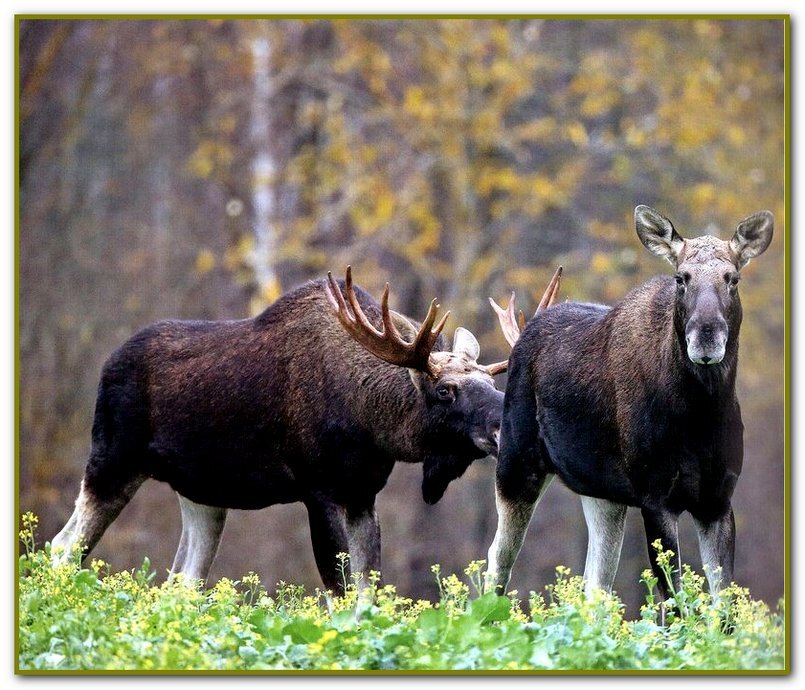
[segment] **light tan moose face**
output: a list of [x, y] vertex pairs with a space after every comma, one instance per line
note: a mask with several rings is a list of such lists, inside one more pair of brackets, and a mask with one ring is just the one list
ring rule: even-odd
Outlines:
[[737, 332], [741, 319], [741, 310], [738, 288], [741, 269], [753, 258], [764, 252], [771, 241], [773, 233], [773, 215], [767, 211], [761, 211], [741, 221], [731, 239], [726, 241], [707, 235], [689, 239], [680, 237], [669, 220], [646, 205], [635, 208], [635, 219], [638, 236], [649, 251], [668, 260], [676, 268], [676, 322], [684, 333], [687, 355], [692, 363], [703, 366], [715, 365], [723, 360], [732, 331]]

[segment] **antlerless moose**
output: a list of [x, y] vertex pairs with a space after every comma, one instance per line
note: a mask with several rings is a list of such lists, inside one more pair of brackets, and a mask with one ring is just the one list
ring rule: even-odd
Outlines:
[[733, 579], [735, 528], [731, 500], [743, 461], [743, 425], [735, 389], [742, 310], [738, 290], [741, 268], [768, 248], [773, 232], [773, 215], [763, 210], [741, 221], [729, 242], [709, 235], [683, 240], [669, 220], [646, 205], [635, 208], [636, 231], [646, 249], [670, 262], [676, 274], [656, 277], [630, 292], [612, 308], [595, 304], [561, 303], [534, 316], [521, 333], [510, 327], [511, 354], [496, 475], [498, 527], [488, 553], [489, 579], [500, 592], [506, 587], [534, 508], [555, 474], [581, 498], [588, 531], [588, 548], [584, 574], [586, 591], [611, 588], [619, 560], [627, 505], [642, 510], [650, 558], [663, 596], [669, 596], [669, 587], [658, 567], [651, 544], [658, 539], [676, 554], [676, 587], [679, 574], [678, 515], [687, 510], [696, 522], [702, 559], [712, 592]]

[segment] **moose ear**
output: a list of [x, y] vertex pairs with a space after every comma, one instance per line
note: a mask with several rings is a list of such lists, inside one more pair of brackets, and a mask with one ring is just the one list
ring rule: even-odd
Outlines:
[[396, 311], [389, 309], [392, 322], [402, 337], [409, 342], [413, 342], [417, 334], [417, 330], [413, 323], [408, 318]]
[[477, 361], [480, 354], [480, 347], [478, 341], [472, 333], [463, 327], [458, 327], [455, 331], [452, 350], [454, 354], [462, 355], [473, 361]]
[[671, 222], [657, 211], [645, 205], [640, 205], [635, 208], [634, 216], [637, 233], [643, 245], [654, 254], [666, 259], [675, 267], [680, 253], [684, 245], [684, 239], [678, 235]]
[[772, 240], [774, 223], [774, 218], [771, 212], [764, 210], [751, 215], [740, 222], [733, 237], [730, 241], [730, 248], [736, 256], [739, 269], [744, 267], [750, 259], [760, 255], [766, 250]]

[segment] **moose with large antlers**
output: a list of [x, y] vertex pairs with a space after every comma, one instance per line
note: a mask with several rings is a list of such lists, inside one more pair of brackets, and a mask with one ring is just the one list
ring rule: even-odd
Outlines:
[[103, 367], [97, 398], [90, 455], [72, 517], [51, 543], [55, 561], [68, 558], [78, 542], [85, 557], [144, 481], [149, 478], [166, 482], [178, 493], [183, 531], [171, 571], [205, 580], [216, 553], [228, 509], [257, 509], [279, 503], [302, 502], [308, 511], [315, 560], [326, 588], [343, 590], [336, 554], [348, 552], [353, 573], [380, 569], [380, 530], [375, 509], [375, 497], [385, 484], [395, 462], [423, 463], [422, 493], [427, 503], [435, 503], [474, 460], [497, 452], [503, 394], [495, 388], [493, 376], [506, 369], [507, 361], [487, 366], [478, 363], [479, 345], [469, 330], [457, 327], [450, 350], [441, 334], [447, 314], [434, 326], [438, 307], [434, 300], [421, 326], [389, 308], [387, 285], [380, 305], [353, 283], [348, 267], [345, 282], [328, 279], [311, 282], [287, 294], [254, 319], [222, 322], [164, 321], [143, 329], [114, 352]]
[[488, 554], [488, 574], [495, 589], [504, 591], [534, 509], [555, 474], [581, 498], [589, 535], [585, 569], [586, 591], [611, 588], [619, 560], [627, 505], [641, 508], [652, 563], [663, 598], [670, 595], [670, 586], [656, 564], [652, 543], [659, 539], [665, 549], [676, 553], [675, 588], [679, 585], [678, 515], [687, 510], [697, 526], [701, 556], [712, 592], [733, 579], [735, 530], [731, 499], [743, 462], [743, 427], [735, 387], [742, 310], [738, 290], [741, 268], [768, 248], [773, 232], [773, 215], [763, 210], [741, 221], [729, 242], [709, 235], [683, 240], [669, 220], [646, 205], [635, 209], [636, 232], [647, 250], [669, 261], [676, 275], [656, 277], [627, 294], [615, 307], [567, 302], [541, 312], [522, 329], [515, 321], [513, 301], [505, 311], [494, 305], [512, 347], [496, 475], [497, 531]]

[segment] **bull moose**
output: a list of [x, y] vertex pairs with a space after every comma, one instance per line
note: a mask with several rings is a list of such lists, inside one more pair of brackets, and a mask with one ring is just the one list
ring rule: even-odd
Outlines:
[[73, 514], [51, 543], [55, 561], [68, 558], [78, 542], [85, 557], [146, 478], [167, 482], [178, 495], [183, 529], [171, 571], [205, 580], [215, 556], [228, 509], [258, 509], [278, 503], [303, 502], [308, 512], [314, 555], [324, 585], [335, 592], [343, 590], [336, 554], [348, 552], [352, 573], [380, 569], [380, 531], [374, 502], [396, 462], [423, 463], [422, 493], [426, 502], [434, 504], [475, 459], [496, 454], [504, 393], [495, 388], [493, 376], [506, 370], [507, 361], [485, 366], [478, 363], [479, 343], [468, 330], [457, 327], [450, 350], [441, 334], [449, 312], [435, 324], [438, 307], [435, 299], [421, 325], [388, 308], [388, 284], [380, 305], [353, 283], [350, 267], [343, 282], [328, 278], [307, 283], [285, 295], [255, 318], [231, 321], [162, 321], [139, 331], [109, 357], [100, 376], [93, 426], [91, 450]]

